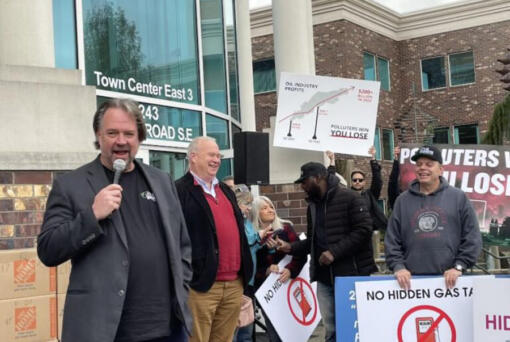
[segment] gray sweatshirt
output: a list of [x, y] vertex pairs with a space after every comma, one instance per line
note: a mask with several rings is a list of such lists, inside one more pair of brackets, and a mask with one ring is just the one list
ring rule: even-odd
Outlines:
[[394, 272], [404, 268], [408, 269], [412, 274], [434, 274], [439, 275], [458, 264], [465, 268], [473, 267], [481, 250], [482, 241], [477, 218], [469, 200], [461, 190], [449, 185], [442, 176], [439, 188], [433, 193], [426, 195], [419, 192], [419, 184], [417, 180], [413, 181], [409, 189], [398, 197], [392, 214], [389, 221], [385, 239], [385, 249], [387, 266]]

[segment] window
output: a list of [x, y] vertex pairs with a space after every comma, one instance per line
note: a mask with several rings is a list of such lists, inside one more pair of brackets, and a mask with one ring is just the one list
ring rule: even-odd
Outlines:
[[233, 175], [232, 170], [232, 158], [226, 158], [221, 160], [221, 163], [216, 176], [218, 180], [222, 180], [225, 177], [231, 175]]
[[227, 125], [227, 121], [213, 116], [208, 114], [206, 116], [206, 120], [207, 136], [215, 138], [220, 150], [227, 149], [229, 148], [229, 137]]
[[76, 31], [74, 1], [64, 0], [53, 0], [53, 18], [55, 57], [55, 68], [72, 69], [77, 69]]
[[390, 90], [390, 83], [389, 64], [388, 60], [378, 56], [365, 52], [363, 55], [364, 77], [365, 80], [377, 80], [381, 82], [381, 89], [388, 91]]
[[383, 155], [383, 159], [386, 160], [393, 160], [394, 141], [394, 137], [393, 130], [389, 129], [382, 129], [383, 133], [382, 137]]
[[239, 103], [237, 63], [237, 47], [235, 23], [235, 15], [234, 2], [231, 0], [223, 0], [225, 16], [225, 27], [227, 42], [227, 55], [229, 79], [230, 109], [230, 113], [233, 118], [240, 121], [239, 108]]
[[473, 51], [449, 55], [450, 84], [452, 86], [467, 84], [476, 82], [475, 81]]
[[447, 144], [451, 143], [449, 127], [440, 127], [434, 129], [433, 142], [433, 144]]
[[[474, 59], [472, 50], [467, 52], [457, 53], [448, 55], [449, 71], [449, 86], [456, 86], [473, 83], [475, 82], [474, 63]], [[423, 59], [421, 62], [422, 84], [422, 90], [428, 90], [442, 88], [446, 87], [445, 57], [435, 57], [433, 58]]]
[[[115, 0], [104, 1], [96, 0], [82, 1], [83, 11], [83, 31], [86, 84], [96, 86], [98, 90], [105, 90], [194, 104], [200, 104], [199, 88], [195, 2], [174, 0], [165, 1]], [[204, 51], [204, 58], [208, 57], [208, 51]]]
[[378, 127], [377, 126], [375, 130], [374, 141], [374, 146], [376, 150], [376, 154], [375, 158], [378, 160], [382, 159], [381, 158], [381, 151], [380, 132], [380, 128]]
[[387, 215], [386, 200], [384, 199], [378, 199], [377, 202], [378, 205], [385, 215], [386, 213]]
[[180, 153], [160, 151], [151, 150], [149, 153], [149, 164], [167, 173], [171, 176], [174, 181], [182, 177], [187, 172], [188, 165], [185, 153]]
[[422, 84], [422, 90], [428, 90], [446, 87], [446, 77], [445, 70], [444, 57], [434, 57], [436, 58], [424, 59], [421, 62]]
[[218, 0], [201, 0], [200, 5], [202, 36], [203, 63], [205, 98], [205, 105], [222, 113], [227, 113], [227, 103], [226, 70], [224, 49], [218, 47], [224, 46], [223, 15], [222, 1]]
[[275, 66], [274, 59], [267, 59], [269, 60], [257, 61], [253, 63], [253, 70], [254, 92], [255, 94], [274, 91], [276, 90], [276, 79]]
[[454, 127], [454, 144], [479, 144], [479, 138], [478, 125], [473, 124], [471, 125], [462, 125]]

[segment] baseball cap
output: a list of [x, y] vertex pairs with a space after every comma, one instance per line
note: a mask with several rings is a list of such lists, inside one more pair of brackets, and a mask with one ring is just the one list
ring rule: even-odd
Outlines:
[[424, 157], [438, 162], [441, 164], [443, 163], [442, 158], [442, 156], [440, 150], [434, 146], [426, 145], [421, 147], [420, 147], [412, 157], [411, 160], [413, 161], [417, 161], [420, 157]]
[[309, 162], [301, 166], [301, 173], [300, 177], [293, 183], [301, 183], [306, 179], [310, 177], [324, 176], [327, 175], [327, 171], [324, 165], [320, 163], [314, 162]]

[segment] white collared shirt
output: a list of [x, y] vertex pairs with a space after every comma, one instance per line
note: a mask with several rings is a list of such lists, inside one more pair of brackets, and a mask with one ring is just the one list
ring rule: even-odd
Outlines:
[[209, 194], [214, 198], [216, 199], [216, 194], [215, 187], [219, 182], [217, 178], [215, 176], [213, 180], [212, 179], [212, 184], [211, 188], [208, 187], [208, 183], [199, 177], [190, 170], [190, 172], [196, 181], [202, 188], [205, 193]]

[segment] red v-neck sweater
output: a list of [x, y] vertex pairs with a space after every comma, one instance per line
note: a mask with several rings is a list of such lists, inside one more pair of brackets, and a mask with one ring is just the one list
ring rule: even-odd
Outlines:
[[226, 196], [218, 185], [215, 186], [216, 195], [216, 199], [209, 194], [204, 193], [210, 208], [213, 215], [218, 243], [219, 253], [218, 268], [216, 278], [217, 281], [228, 281], [237, 279], [241, 264], [240, 241], [239, 231], [236, 219], [232, 205]]

